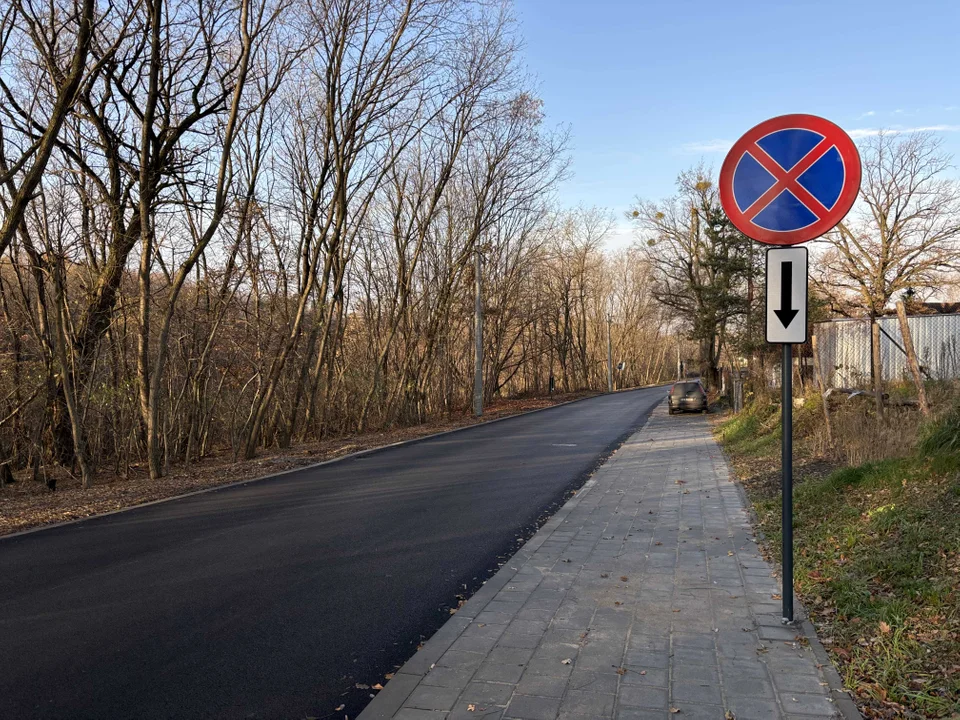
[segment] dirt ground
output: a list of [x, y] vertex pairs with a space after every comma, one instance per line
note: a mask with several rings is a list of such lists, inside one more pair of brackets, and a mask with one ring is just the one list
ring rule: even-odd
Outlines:
[[415, 426], [296, 445], [289, 448], [267, 450], [253, 460], [234, 462], [228, 453], [213, 455], [187, 466], [175, 466], [169, 476], [152, 482], [142, 467], [132, 468], [130, 477], [126, 478], [101, 469], [94, 487], [83, 491], [78, 479], [67, 476], [58, 478], [56, 491], [49, 491], [44, 484], [22, 479], [14, 484], [0, 488], [0, 536], [39, 526], [83, 518], [228, 483], [254, 479], [373, 448], [546, 407], [597, 394], [591, 392], [556, 394], [551, 398], [538, 398], [499, 400], [486, 409], [481, 420], [466, 413]]

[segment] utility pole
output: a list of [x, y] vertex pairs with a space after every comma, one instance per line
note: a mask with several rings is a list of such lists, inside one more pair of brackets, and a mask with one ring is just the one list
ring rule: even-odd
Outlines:
[[677, 381], [684, 379], [682, 377], [683, 372], [682, 368], [681, 351], [681, 343], [680, 339], [679, 330], [677, 332]]
[[475, 362], [473, 403], [475, 416], [480, 417], [483, 412], [483, 317], [481, 272], [482, 268], [482, 256], [478, 246], [475, 253]]
[[612, 344], [611, 337], [612, 315], [608, 313], [607, 318], [607, 338], [608, 360], [607, 364], [608, 376], [608, 392], [613, 392], [612, 369]]

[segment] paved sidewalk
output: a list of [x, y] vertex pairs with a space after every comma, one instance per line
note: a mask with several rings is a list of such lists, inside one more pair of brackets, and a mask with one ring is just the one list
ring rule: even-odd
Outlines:
[[461, 718], [572, 719], [807, 720], [858, 715], [848, 697], [830, 689], [839, 680], [814, 639], [811, 646], [800, 629], [781, 626], [779, 581], [759, 554], [741, 495], [703, 416], [669, 417], [661, 404], [648, 421], [593, 477], [394, 677], [359, 719], [452, 720]]

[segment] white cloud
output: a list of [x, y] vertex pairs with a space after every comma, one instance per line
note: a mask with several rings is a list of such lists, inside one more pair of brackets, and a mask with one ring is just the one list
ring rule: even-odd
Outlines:
[[686, 143], [681, 146], [681, 150], [685, 153], [699, 154], [700, 153], [715, 153], [728, 151], [733, 146], [733, 141], [722, 139], [715, 139], [708, 141], [703, 141]]
[[853, 129], [846, 131], [851, 138], [858, 139], [880, 135], [881, 133], [894, 135], [897, 134], [905, 134], [923, 132], [960, 132], [960, 125], [950, 125], [943, 124], [937, 125], [902, 128], [861, 128]]
[[868, 117], [876, 115], [876, 111], [871, 110], [862, 114], [860, 117]]
[[608, 233], [604, 239], [607, 250], [618, 250], [629, 246], [636, 239], [635, 230], [631, 225], [617, 224]]
[[[960, 132], [960, 125], [940, 124], [925, 126], [877, 128], [856, 128], [845, 131], [852, 139], [859, 139], [876, 136], [882, 133], [892, 135], [925, 132], [941, 133], [948, 132]], [[686, 154], [726, 153], [733, 146], [733, 141], [722, 139], [713, 139], [715, 140], [690, 142], [682, 145], [679, 150]], [[874, 115], [876, 111], [869, 111], [863, 115], [868, 116]]]

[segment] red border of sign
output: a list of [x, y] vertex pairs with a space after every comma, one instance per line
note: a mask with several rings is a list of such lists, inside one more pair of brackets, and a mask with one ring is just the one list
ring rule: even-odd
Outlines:
[[[780, 246], [795, 245], [820, 237], [838, 224], [847, 214], [857, 198], [861, 181], [861, 164], [858, 151], [852, 139], [837, 125], [821, 117], [805, 114], [789, 114], [769, 119], [753, 127], [735, 143], [724, 160], [719, 177], [719, 191], [721, 203], [725, 212], [734, 225], [747, 236], [762, 243]], [[773, 132], [789, 128], [807, 129], [822, 135], [837, 147], [845, 168], [844, 185], [834, 206], [818, 221], [804, 228], [784, 232], [768, 230], [753, 224], [739, 209], [733, 195], [733, 176], [737, 166], [744, 153], [755, 146], [756, 141]]]

